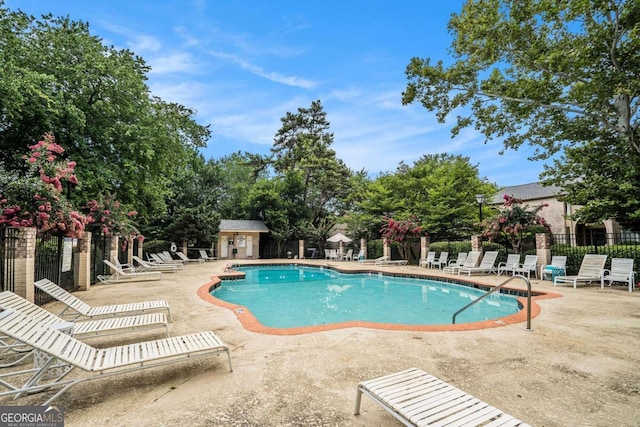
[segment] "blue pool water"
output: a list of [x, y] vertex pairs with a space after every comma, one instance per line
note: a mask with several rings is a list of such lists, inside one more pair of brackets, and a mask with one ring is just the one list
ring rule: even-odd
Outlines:
[[[453, 314], [458, 310], [486, 292], [461, 285], [430, 280], [394, 277], [376, 273], [356, 274], [342, 274], [330, 269], [292, 266], [250, 266], [236, 268], [247, 275], [243, 280], [223, 281], [220, 287], [211, 292], [218, 299], [247, 307], [263, 325], [276, 328], [286, 328], [319, 325], [352, 321], [416, 325], [432, 325], [451, 324]], [[464, 323], [499, 318], [518, 312], [519, 306], [515, 297], [496, 292], [459, 315], [455, 323]]]

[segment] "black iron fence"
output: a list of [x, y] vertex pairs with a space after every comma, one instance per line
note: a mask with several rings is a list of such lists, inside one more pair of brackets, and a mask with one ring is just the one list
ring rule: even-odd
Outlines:
[[448, 238], [446, 237], [431, 241], [429, 247], [429, 251], [438, 254], [444, 252], [448, 252], [448, 260], [456, 260], [460, 252], [468, 253], [471, 249], [471, 237], [460, 237], [459, 236]]
[[15, 291], [15, 265], [16, 253], [18, 234], [18, 230], [14, 228], [3, 227], [0, 230], [0, 291]]
[[634, 267], [637, 277], [640, 270], [640, 235], [631, 233], [606, 233], [602, 232], [595, 236], [592, 235], [588, 236], [577, 234], [555, 234], [551, 236], [551, 256], [567, 256], [567, 274], [577, 274], [585, 254], [600, 254], [607, 255], [607, 261], [604, 268], [610, 268], [611, 258], [629, 258], [634, 259]]
[[[34, 273], [34, 281], [45, 279], [49, 279], [63, 288], [69, 290], [74, 290], [74, 266], [73, 257], [77, 244], [77, 239], [67, 238], [60, 236], [38, 236], [36, 239]], [[34, 302], [39, 305], [45, 304], [53, 299], [50, 296], [36, 289]]]
[[108, 236], [100, 235], [93, 235], [91, 240], [90, 259], [90, 284], [94, 284], [98, 282], [97, 275], [105, 275], [109, 274], [108, 267], [104, 262], [109, 253], [110, 245], [110, 239]]

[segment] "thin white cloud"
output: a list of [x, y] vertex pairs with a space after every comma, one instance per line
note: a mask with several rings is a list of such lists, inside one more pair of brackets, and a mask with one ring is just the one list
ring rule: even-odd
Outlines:
[[209, 50], [209, 54], [214, 57], [226, 60], [235, 64], [255, 75], [262, 77], [271, 81], [289, 86], [298, 87], [305, 89], [311, 89], [317, 86], [316, 82], [298, 77], [294, 76], [287, 76], [274, 72], [266, 72], [263, 68], [253, 64], [235, 55], [223, 52]]
[[201, 69], [201, 67], [191, 56], [191, 55], [185, 52], [176, 52], [171, 54], [162, 56], [152, 57], [148, 60], [148, 63], [151, 67], [151, 73], [157, 74], [180, 73], [193, 73]]

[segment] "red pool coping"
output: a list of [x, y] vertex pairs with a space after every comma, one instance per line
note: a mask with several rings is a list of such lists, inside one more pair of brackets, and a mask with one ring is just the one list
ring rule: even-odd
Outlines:
[[[457, 324], [427, 325], [394, 324], [358, 321], [352, 321], [319, 325], [288, 328], [276, 328], [263, 325], [246, 307], [221, 300], [211, 295], [211, 291], [217, 287], [222, 281], [243, 278], [245, 274], [237, 271], [229, 270], [211, 276], [211, 281], [201, 286], [197, 292], [198, 296], [205, 301], [231, 310], [246, 330], [259, 333], [275, 335], [294, 335], [358, 327], [382, 330], [426, 332], [459, 331], [468, 331], [500, 327], [525, 322], [527, 318], [526, 297], [518, 297], [517, 299], [522, 309], [517, 313], [504, 317], [483, 321]], [[460, 279], [447, 276], [428, 275], [417, 272], [411, 274], [394, 272], [386, 272], [370, 268], [359, 270], [343, 270], [334, 266], [325, 268], [348, 274], [369, 273], [381, 273], [394, 277], [419, 277], [427, 279], [445, 279], [473, 286], [494, 287], [494, 285], [473, 280]], [[531, 304], [531, 319], [537, 317], [542, 309], [536, 302], [540, 300], [562, 297], [560, 294], [543, 291], [532, 291]], [[320, 268], [316, 265], [298, 263], [296, 265]], [[503, 289], [524, 292], [520, 289], [504, 287]], [[268, 264], [254, 264], [258, 265], [270, 265]]]

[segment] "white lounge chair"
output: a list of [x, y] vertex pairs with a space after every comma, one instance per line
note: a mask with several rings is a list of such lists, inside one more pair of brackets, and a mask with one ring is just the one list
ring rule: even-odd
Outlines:
[[182, 259], [174, 259], [170, 252], [168, 251], [163, 251], [158, 254], [165, 263], [171, 263], [183, 265], [185, 261]]
[[154, 264], [163, 265], [178, 265], [182, 266], [183, 262], [177, 260], [173, 260], [169, 255], [169, 259], [167, 259], [166, 255], [165, 255], [161, 253], [148, 253], [149, 262]]
[[538, 266], [537, 268], [538, 255], [526, 255], [523, 263], [516, 266], [513, 270], [513, 275], [519, 274], [523, 275], [527, 274], [526, 275], [529, 280], [531, 272], [533, 272], [537, 279], [537, 274]]
[[351, 261], [353, 257], [353, 249], [349, 249], [346, 253], [347, 254], [342, 255], [341, 259], [344, 261]]
[[[137, 333], [141, 331], [160, 328], [164, 328], [166, 336], [169, 337], [168, 321], [165, 313], [152, 313], [143, 315], [74, 322], [70, 322], [33, 303], [10, 291], [0, 292], [0, 309], [9, 309], [20, 312], [47, 326], [70, 331], [73, 336], [78, 339], [127, 333]], [[4, 349], [16, 349], [13, 360], [0, 366], [5, 367], [14, 366], [31, 356], [31, 351], [27, 351], [23, 348], [16, 348], [14, 343], [8, 343], [0, 338], [0, 343], [4, 344]]]
[[363, 259], [359, 260], [359, 263], [364, 264], [376, 264], [382, 262], [386, 260], [390, 260], [388, 256], [383, 256], [375, 259]]
[[113, 260], [113, 264], [120, 269], [128, 273], [131, 273], [136, 271], [135, 266], [131, 264], [127, 263], [121, 263], [119, 260], [118, 256], [114, 256]]
[[[9, 390], [0, 392], [0, 396], [11, 396], [18, 398], [24, 395], [50, 390], [59, 389], [41, 405], [48, 405], [72, 386], [84, 382], [108, 376], [116, 375], [222, 353], [227, 353], [230, 371], [232, 371], [231, 360], [229, 348], [218, 335], [211, 331], [99, 349], [82, 342], [63, 332], [49, 327], [18, 311], [6, 309], [0, 312], [0, 333], [18, 341], [23, 345], [31, 347], [44, 355], [44, 362], [31, 368], [0, 374], [0, 386]], [[82, 370], [92, 375], [68, 377], [69, 373], [75, 369]], [[47, 375], [54, 369], [55, 375]]]
[[459, 267], [463, 265], [469, 253], [465, 252], [459, 252], [457, 255], [456, 259], [453, 259], [449, 261], [447, 266], [444, 267]]
[[96, 306], [92, 306], [79, 299], [72, 294], [51, 281], [47, 279], [42, 279], [33, 283], [36, 287], [65, 305], [64, 309], [58, 316], [62, 317], [67, 310], [72, 310], [71, 317], [75, 319], [84, 317], [92, 319], [97, 319], [109, 317], [118, 317], [151, 313], [158, 312], [164, 312], [171, 323], [172, 319], [168, 302], [164, 300], [155, 300], [123, 304]]
[[182, 264], [166, 263], [160, 263], [160, 264], [148, 262], [134, 255], [133, 260], [138, 264], [136, 267], [137, 271], [142, 272], [157, 271], [174, 273], [182, 268]]
[[476, 267], [481, 256], [481, 251], [470, 251], [467, 255], [462, 265], [450, 265], [444, 268], [443, 267], [443, 272], [454, 274], [462, 268], [467, 268]]
[[369, 397], [406, 426], [425, 426], [429, 425], [448, 426], [501, 426], [524, 427], [529, 425], [521, 421], [443, 381], [419, 369], [413, 368], [358, 383], [354, 414], [358, 415], [360, 411], [362, 393]]
[[438, 269], [442, 269], [443, 267], [447, 265], [448, 259], [448, 254], [450, 254], [446, 251], [444, 251], [440, 253], [439, 257], [431, 262], [431, 268], [439, 267], [438, 268]]
[[201, 263], [205, 262], [205, 260], [201, 258], [188, 258], [188, 256], [182, 252], [181, 251], [177, 251], [176, 254], [182, 261], [187, 262], [196, 262]]
[[218, 259], [217, 257], [210, 257], [207, 252], [207, 251], [203, 249], [199, 250], [199, 251], [201, 259], [205, 260], [205, 262], [212, 261], [214, 261]]
[[427, 254], [426, 258], [423, 258], [419, 260], [419, 267], [425, 266], [423, 267], [428, 268], [429, 268], [435, 259], [435, 257], [436, 253], [434, 252], [429, 251]]
[[159, 280], [163, 277], [161, 272], [140, 271], [126, 271], [107, 260], [103, 260], [104, 263], [112, 269], [114, 273], [106, 276], [102, 275], [98, 275], [97, 277], [101, 282], [110, 284], [123, 282], [142, 281]]
[[402, 265], [406, 265], [408, 264], [408, 260], [399, 259], [395, 260], [388, 259], [386, 256], [387, 259], [377, 260], [374, 264], [378, 266], [387, 266]]
[[610, 270], [605, 269], [601, 278], [601, 289], [604, 288], [605, 281], [609, 281], [609, 287], [614, 282], [624, 282], [628, 284], [629, 292], [632, 292], [635, 284], [634, 276], [635, 274], [633, 269], [634, 263], [634, 259], [630, 258], [612, 258]]
[[502, 262], [498, 263], [497, 272], [498, 277], [503, 273], [512, 273], [514, 269], [519, 265], [520, 261], [520, 254], [508, 254], [506, 262]]
[[480, 263], [477, 267], [460, 267], [458, 274], [467, 273], [469, 276], [473, 273], [479, 273], [486, 274], [495, 273], [496, 271], [495, 263], [498, 255], [498, 251], [486, 251]]
[[567, 256], [552, 256], [551, 264], [546, 265], [541, 267], [539, 276], [542, 280], [546, 280], [548, 275], [551, 281], [557, 275], [566, 275], [566, 266]]
[[559, 276], [555, 276], [553, 283], [555, 287], [560, 283], [572, 283], [574, 288], [576, 288], [578, 282], [584, 282], [588, 283], [596, 281], [601, 281], [602, 276], [607, 257], [607, 255], [586, 254], [584, 257], [577, 275]]

